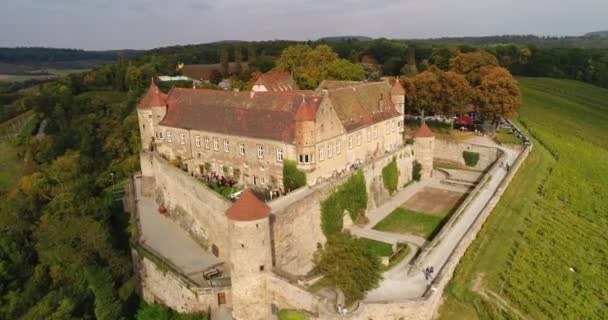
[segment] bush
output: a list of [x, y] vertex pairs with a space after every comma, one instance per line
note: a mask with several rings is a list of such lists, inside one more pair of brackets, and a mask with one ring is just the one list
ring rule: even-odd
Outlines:
[[341, 289], [345, 296], [347, 303], [356, 301], [363, 298], [366, 291], [377, 287], [382, 278], [381, 273], [381, 265], [380, 258], [369, 249], [364, 242], [356, 239], [348, 235], [340, 235], [335, 237], [330, 238], [324, 247], [316, 252], [313, 259], [317, 270], [324, 274], [325, 278], [329, 279], [337, 288]]
[[473, 167], [478, 163], [479, 159], [479, 153], [475, 152], [463, 151], [463, 157], [466, 165], [470, 167]]
[[367, 206], [367, 202], [368, 198], [363, 173], [360, 171], [348, 179], [344, 184], [339, 187], [337, 191], [321, 203], [321, 226], [324, 233], [327, 237], [340, 233], [343, 226], [343, 213], [346, 209], [350, 214], [353, 221], [357, 221], [357, 217]]
[[396, 158], [393, 158], [391, 162], [385, 166], [382, 170], [382, 175], [384, 187], [388, 190], [391, 196], [396, 190], [398, 185], [399, 176], [399, 172], [397, 166]]
[[420, 181], [421, 177], [421, 171], [422, 167], [420, 163], [419, 162], [415, 160], [413, 163], [412, 170], [412, 179], [416, 181]]
[[297, 169], [297, 165], [294, 161], [284, 160], [283, 163], [283, 182], [285, 191], [288, 192], [295, 190], [301, 187], [306, 185], [306, 177], [305, 173]]

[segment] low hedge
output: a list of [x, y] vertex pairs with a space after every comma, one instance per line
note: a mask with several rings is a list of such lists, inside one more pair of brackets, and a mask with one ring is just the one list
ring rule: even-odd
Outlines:
[[478, 163], [479, 159], [479, 153], [475, 152], [465, 151], [463, 151], [463, 158], [465, 162], [466, 165], [470, 167], [473, 167]]

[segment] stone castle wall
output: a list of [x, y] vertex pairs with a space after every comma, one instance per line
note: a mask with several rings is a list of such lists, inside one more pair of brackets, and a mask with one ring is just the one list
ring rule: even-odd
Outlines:
[[496, 148], [461, 142], [457, 142], [437, 139], [436, 138], [434, 148], [434, 162], [445, 162], [457, 164], [464, 166], [465, 164], [463, 156], [463, 151], [477, 152], [480, 156], [477, 165], [472, 169], [485, 170], [490, 167], [502, 152], [501, 150]]
[[141, 153], [141, 160], [142, 176], [147, 177], [154, 177], [155, 191], [160, 201], [169, 210], [169, 217], [175, 221], [197, 241], [204, 247], [210, 249], [214, 244], [219, 250], [219, 257], [226, 262], [229, 257], [230, 250], [229, 235], [229, 225], [224, 213], [231, 205], [229, 201], [183, 171], [173, 166], [156, 154], [152, 153]]
[[[139, 272], [140, 284], [144, 300], [149, 303], [160, 303], [178, 312], [184, 313], [207, 312], [209, 308], [214, 309], [218, 307], [218, 294], [225, 294], [227, 304], [231, 304], [231, 293], [229, 287], [207, 288], [201, 288], [185, 281], [170, 270], [163, 270], [153, 262], [142, 256], [139, 265]], [[134, 249], [132, 254], [137, 255], [137, 253]]]
[[[309, 188], [303, 188], [276, 200], [270, 203], [270, 207], [275, 207], [275, 203], [286, 201], [289, 205], [277, 210], [273, 210], [273, 214], [271, 227], [274, 246], [274, 265], [278, 268], [293, 275], [303, 275], [307, 273], [313, 268], [312, 257], [320, 244], [324, 244], [326, 240], [321, 228], [321, 203], [326, 199], [342, 184], [348, 179], [349, 175], [337, 180]], [[382, 183], [382, 169], [395, 157], [399, 171], [399, 181], [398, 186], [401, 190], [404, 185], [411, 181], [413, 156], [412, 155], [411, 146], [408, 145], [372, 163], [365, 165], [362, 169], [366, 181], [368, 197], [368, 210], [376, 208], [390, 199], [390, 195]], [[290, 198], [298, 198], [299, 200], [290, 201]]]

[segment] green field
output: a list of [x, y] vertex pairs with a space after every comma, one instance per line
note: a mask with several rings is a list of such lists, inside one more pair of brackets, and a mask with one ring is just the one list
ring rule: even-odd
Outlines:
[[445, 292], [446, 299], [440, 310], [440, 319], [508, 319], [519, 318], [523, 315], [529, 319], [608, 319], [608, 177], [608, 90], [574, 81], [537, 78], [519, 78], [524, 94], [524, 104], [520, 111], [519, 123], [527, 127], [535, 145], [533, 151], [512, 182], [478, 236], [462, 260]]
[[422, 213], [402, 208], [397, 208], [386, 217], [373, 227], [373, 229], [381, 231], [400, 233], [405, 233], [417, 235], [429, 239], [440, 229], [447, 217], [445, 217]]

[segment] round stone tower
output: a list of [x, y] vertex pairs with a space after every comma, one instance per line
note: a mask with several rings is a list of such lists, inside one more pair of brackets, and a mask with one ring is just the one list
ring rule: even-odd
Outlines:
[[166, 95], [162, 94], [152, 79], [150, 87], [137, 106], [138, 119], [139, 123], [140, 134], [142, 149], [146, 150], [151, 148], [152, 142], [155, 137], [155, 128], [159, 121], [160, 116], [156, 115], [156, 109], [165, 109], [166, 99]]
[[267, 291], [267, 277], [272, 265], [271, 254], [270, 231], [269, 218], [270, 208], [262, 202], [250, 191], [246, 189], [239, 198], [225, 213], [230, 225], [230, 247], [231, 291], [233, 310], [232, 315], [235, 320], [254, 320], [267, 319], [271, 313], [269, 297]]
[[423, 122], [422, 125], [415, 131], [413, 135], [414, 139], [413, 149], [415, 158], [421, 165], [421, 180], [423, 181], [431, 178], [433, 167], [434, 139], [435, 141], [434, 135], [430, 128]]

